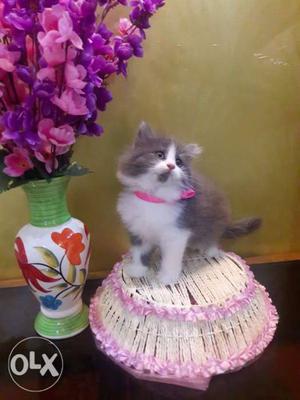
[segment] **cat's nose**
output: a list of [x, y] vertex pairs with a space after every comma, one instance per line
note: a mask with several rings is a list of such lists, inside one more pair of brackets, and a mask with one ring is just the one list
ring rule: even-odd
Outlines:
[[175, 169], [175, 165], [171, 163], [167, 163], [167, 168], [168, 166], [169, 170], [171, 170]]

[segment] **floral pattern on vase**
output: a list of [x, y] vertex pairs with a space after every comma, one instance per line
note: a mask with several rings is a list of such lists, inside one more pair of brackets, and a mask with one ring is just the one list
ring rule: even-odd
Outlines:
[[[56, 249], [56, 252], [44, 246], [33, 246], [30, 250], [31, 254], [35, 252], [35, 258], [31, 258], [37, 261], [28, 260], [24, 244], [20, 236], [16, 237], [15, 248], [16, 257], [25, 279], [32, 289], [35, 295], [41, 303], [43, 307], [49, 310], [59, 310], [63, 304], [63, 300], [72, 295], [74, 300], [79, 297], [83, 289], [87, 273], [90, 251], [89, 234], [84, 224], [81, 232], [76, 232], [68, 227], [58, 231], [51, 232], [49, 239], [57, 246], [63, 250], [62, 255], [60, 249]], [[53, 294], [44, 296], [43, 293], [49, 293]]]
[[[59, 228], [40, 228], [27, 225], [19, 232], [15, 242], [15, 251], [17, 260], [25, 279], [32, 290], [36, 298], [40, 301], [43, 312], [50, 316], [55, 316], [56, 310], [62, 313], [56, 316], [67, 316], [69, 308], [73, 309], [75, 304], [81, 301], [80, 297], [85, 283], [90, 255], [90, 236], [84, 224], [80, 221], [73, 218]], [[36, 241], [32, 240], [32, 236], [37, 236]], [[76, 224], [76, 229], [72, 225]]]

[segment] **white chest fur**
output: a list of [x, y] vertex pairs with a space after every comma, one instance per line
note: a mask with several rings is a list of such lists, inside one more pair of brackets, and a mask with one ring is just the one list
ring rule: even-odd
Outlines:
[[177, 224], [178, 218], [181, 212], [181, 205], [178, 203], [168, 203], [160, 204], [144, 201], [136, 197], [133, 193], [127, 192], [122, 192], [119, 197], [117, 209], [124, 223], [132, 234], [139, 236], [140, 238], [151, 242], [154, 244], [158, 244], [173, 231], [178, 229]]

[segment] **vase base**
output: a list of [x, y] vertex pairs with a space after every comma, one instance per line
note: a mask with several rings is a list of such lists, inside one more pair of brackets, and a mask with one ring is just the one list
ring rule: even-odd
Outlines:
[[81, 311], [77, 314], [62, 318], [50, 318], [39, 312], [35, 320], [34, 325], [35, 331], [41, 336], [51, 339], [63, 339], [67, 338], [72, 337], [78, 334], [88, 327], [89, 323], [88, 318], [88, 307], [84, 304]]

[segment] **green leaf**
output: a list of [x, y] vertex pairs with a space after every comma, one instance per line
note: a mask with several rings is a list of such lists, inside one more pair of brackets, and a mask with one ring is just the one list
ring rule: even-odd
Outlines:
[[74, 265], [70, 264], [69, 263], [68, 267], [66, 279], [68, 281], [71, 283], [74, 283], [76, 276], [76, 269]]
[[1, 165], [0, 168], [1, 169], [0, 174], [0, 192], [3, 192], [9, 190], [9, 185], [13, 183], [16, 180], [11, 177], [7, 176], [3, 171], [3, 167], [5, 167]]
[[82, 166], [75, 162], [73, 162], [73, 163], [69, 165], [65, 171], [64, 170], [63, 175], [72, 176], [80, 176], [85, 175], [92, 172], [87, 168]]
[[2, 148], [1, 150], [0, 148], [0, 167], [1, 173], [5, 167], [5, 165], [4, 160], [5, 156], [9, 154], [6, 150]]
[[79, 284], [83, 284], [85, 282], [86, 274], [86, 270], [84, 269], [80, 269], [79, 274]]
[[49, 277], [55, 277], [55, 278], [59, 276], [59, 273], [51, 269], [44, 269], [42, 270], [45, 275]]
[[52, 252], [48, 249], [44, 247], [35, 247], [35, 249], [39, 252], [42, 257], [44, 262], [51, 267], [56, 268], [59, 266], [59, 263], [56, 257], [53, 252]]
[[58, 284], [52, 287], [51, 289], [64, 289], [68, 287], [72, 287], [70, 286], [66, 283], [61, 283], [59, 284]]

